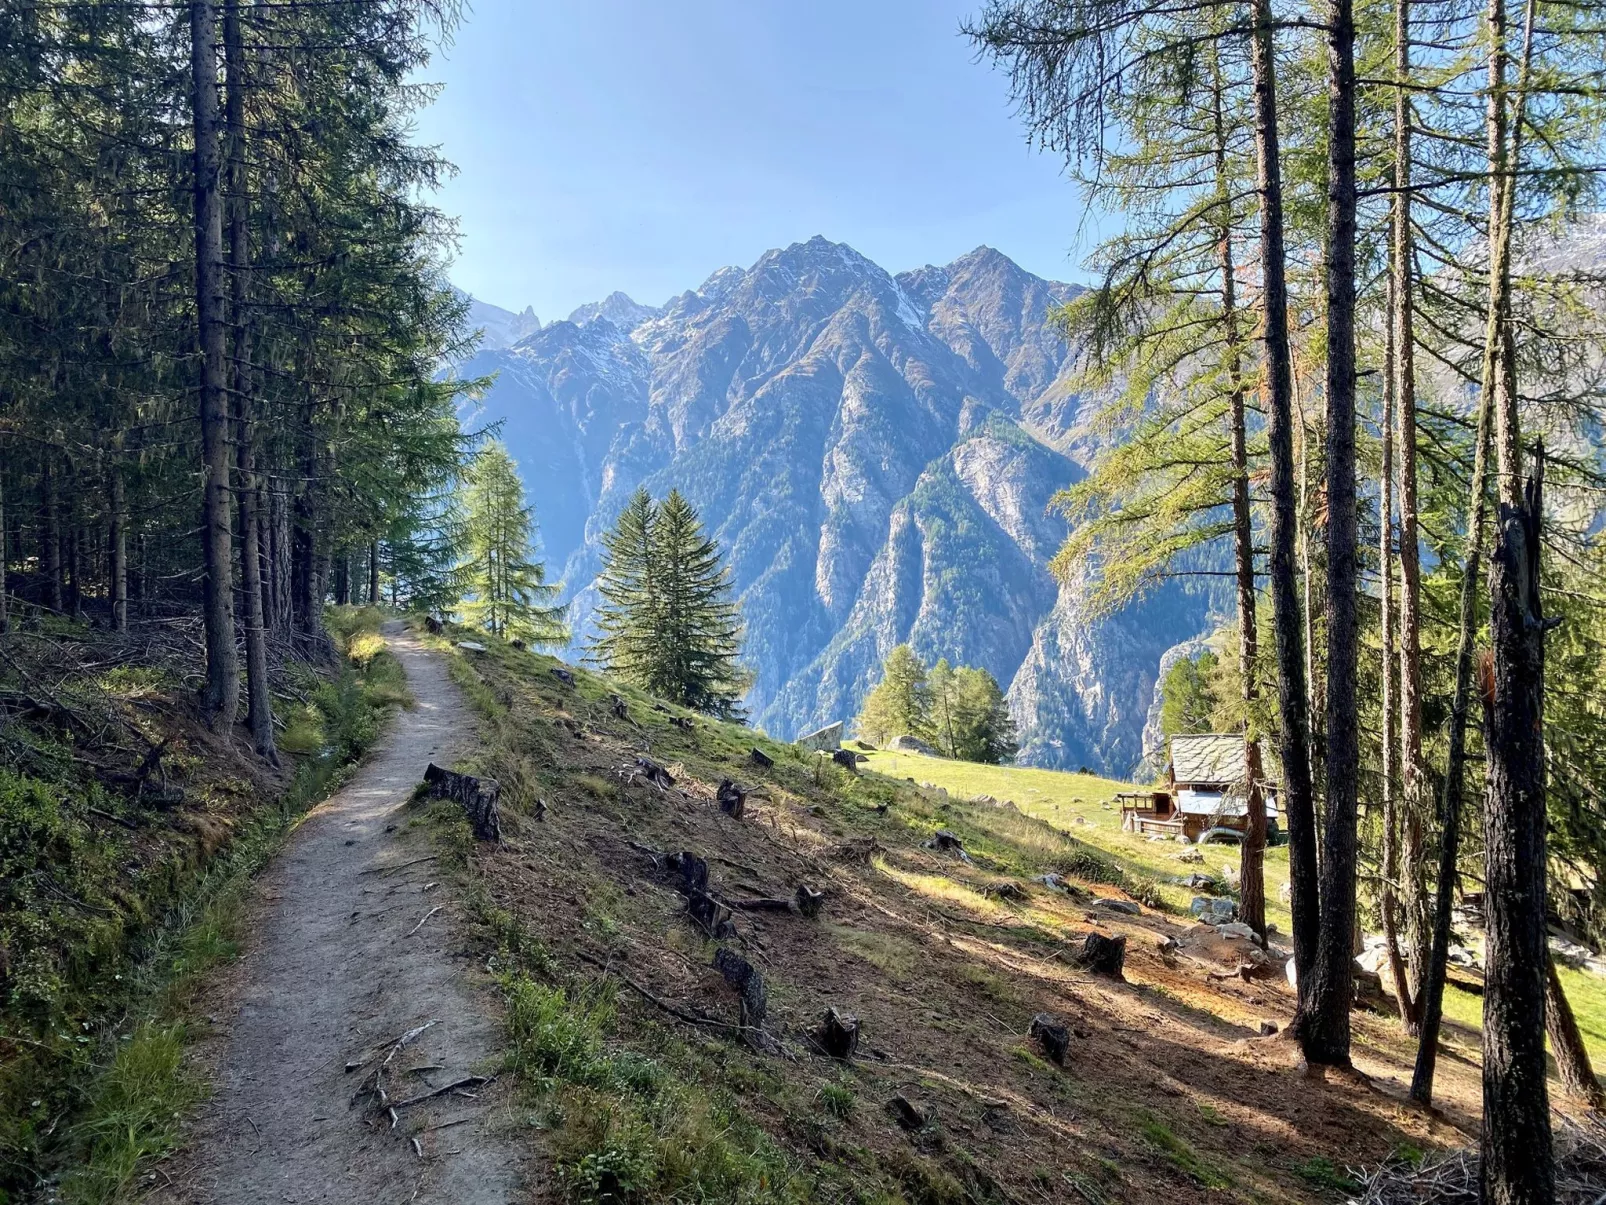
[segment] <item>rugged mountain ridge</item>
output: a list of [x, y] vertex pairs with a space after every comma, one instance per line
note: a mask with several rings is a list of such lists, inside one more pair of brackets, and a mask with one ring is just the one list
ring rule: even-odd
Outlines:
[[1077, 584], [1061, 585], [1046, 570], [1066, 527], [1045, 509], [1053, 493], [1080, 478], [1094, 449], [1077, 425], [1084, 401], [1069, 387], [1072, 353], [1046, 319], [1075, 287], [1035, 277], [992, 248], [894, 276], [844, 245], [817, 238], [765, 254], [749, 269], [725, 268], [658, 308], [615, 294], [502, 348], [487, 347], [461, 368], [465, 375], [497, 374], [477, 419], [499, 420], [539, 513], [549, 560], [561, 569], [580, 640], [587, 634], [603, 532], [636, 486], [687, 493], [726, 549], [747, 622], [746, 650], [755, 677], [747, 702], [754, 722], [783, 737], [854, 712], [889, 647], [906, 639], [924, 656], [984, 665], [1007, 685], [1029, 762], [1124, 772], [1139, 759], [1144, 720], [1162, 653], [1207, 627], [1208, 600], [1172, 587], [1108, 619], [1088, 621]]

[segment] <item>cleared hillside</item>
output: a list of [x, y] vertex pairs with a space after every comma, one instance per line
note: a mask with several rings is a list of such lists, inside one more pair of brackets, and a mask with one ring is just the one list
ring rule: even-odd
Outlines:
[[[1288, 1023], [1293, 999], [1280, 975], [1247, 974], [1244, 944], [1196, 929], [1175, 910], [1175, 886], [1156, 882], [1160, 848], [1124, 848], [1100, 802], [1113, 784], [1085, 778], [878, 759], [857, 773], [735, 727], [685, 715], [580, 670], [491, 641], [482, 652], [459, 649], [451, 632], [436, 642], [483, 716], [485, 745], [473, 768], [504, 783], [504, 844], [476, 845], [451, 805], [426, 805], [465, 877], [466, 895], [510, 1004], [508, 1066], [520, 1076], [530, 1137], [557, 1169], [543, 1196], [570, 1199], [1021, 1201], [1337, 1200], [1351, 1166], [1467, 1141], [1479, 1105], [1475, 1033], [1452, 1025], [1437, 1119], [1403, 1106], [1409, 1047], [1387, 1015], [1357, 1014], [1357, 1065], [1372, 1081], [1314, 1081], [1296, 1073], [1297, 1049], [1261, 1027]], [[801, 884], [826, 893], [822, 915], [736, 909], [733, 934], [714, 941], [689, 918], [674, 855], [687, 850], [707, 859], [710, 895], [727, 902], [790, 898]], [[719, 948], [745, 957], [767, 985], [766, 1054], [740, 1039], [737, 995], [712, 964]], [[811, 1052], [808, 1037], [831, 1006], [862, 1022], [859, 1055], [846, 1063]], [[918, 783], [952, 775], [1005, 775], [1021, 809], [971, 803]], [[1124, 981], [1077, 970], [1074, 956], [1089, 932], [1127, 938]], [[1041, 1011], [1061, 1019], [1072, 1034], [1064, 1068], [1053, 1065], [1027, 1032]], [[722, 812], [715, 795], [726, 777], [749, 788], [741, 820]], [[674, 784], [648, 783], [636, 757], [664, 766]], [[1030, 812], [1071, 813], [1072, 836]], [[939, 829], [957, 838], [965, 852], [932, 847]], [[1082, 793], [1061, 799], [1047, 783], [1063, 781]], [[754, 746], [774, 760], [766, 769], [749, 759]]]

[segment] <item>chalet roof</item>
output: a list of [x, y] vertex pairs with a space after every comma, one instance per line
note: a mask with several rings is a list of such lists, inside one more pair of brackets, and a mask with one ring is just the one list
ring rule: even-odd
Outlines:
[[1244, 781], [1247, 777], [1244, 738], [1239, 734], [1201, 734], [1197, 735], [1179, 735], [1171, 737], [1171, 758], [1173, 779], [1178, 783], [1217, 783], [1230, 784]]

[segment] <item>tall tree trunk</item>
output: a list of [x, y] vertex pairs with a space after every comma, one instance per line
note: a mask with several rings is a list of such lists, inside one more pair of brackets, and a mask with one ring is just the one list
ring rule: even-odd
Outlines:
[[1421, 989], [1426, 972], [1430, 926], [1427, 893], [1425, 831], [1429, 811], [1422, 748], [1422, 717], [1420, 573], [1418, 534], [1416, 417], [1414, 361], [1414, 238], [1412, 228], [1412, 137], [1410, 0], [1395, 0], [1395, 156], [1390, 257], [1391, 286], [1395, 300], [1390, 322], [1394, 355], [1389, 374], [1395, 394], [1398, 456], [1399, 548], [1399, 806], [1402, 824], [1401, 872], [1410, 994], [1402, 999], [1402, 1018], [1410, 1031], [1419, 1025]]
[[1546, 961], [1547, 992], [1546, 1001], [1546, 1026], [1561, 1081], [1568, 1094], [1596, 1112], [1606, 1110], [1606, 1094], [1595, 1074], [1580, 1031], [1551, 956]]
[[77, 521], [77, 506], [73, 505], [64, 534], [67, 583], [67, 606], [72, 618], [81, 618], [83, 614], [82, 561], [82, 544], [81, 533]]
[[1272, 509], [1269, 566], [1276, 644], [1280, 719], [1279, 754], [1283, 769], [1282, 809], [1289, 829], [1290, 879], [1294, 959], [1301, 998], [1306, 994], [1316, 949], [1318, 926], [1318, 895], [1315, 822], [1309, 755], [1309, 728], [1302, 619], [1297, 590], [1295, 547], [1298, 524], [1295, 496], [1292, 359], [1288, 330], [1283, 211], [1271, 0], [1253, 0], [1254, 28], [1250, 42], [1255, 92], [1255, 132], [1259, 210], [1263, 337], [1265, 346], [1264, 407], [1268, 424]]
[[7, 574], [9, 559], [9, 547], [4, 490], [5, 481], [3, 466], [0, 466], [0, 635], [10, 631], [9, 618], [9, 602]]
[[1392, 483], [1394, 438], [1393, 421], [1395, 391], [1393, 370], [1396, 356], [1394, 309], [1399, 303], [1395, 280], [1391, 275], [1387, 291], [1388, 315], [1385, 332], [1385, 373], [1383, 383], [1383, 408], [1380, 428], [1381, 460], [1379, 512], [1380, 548], [1381, 721], [1381, 804], [1382, 849], [1379, 906], [1391, 983], [1403, 1024], [1409, 1029], [1414, 1023], [1414, 1000], [1399, 942], [1398, 887], [1400, 876], [1400, 808], [1393, 767], [1395, 661], [1393, 595], [1394, 536]]
[[1264, 862], [1267, 831], [1259, 749], [1252, 714], [1257, 697], [1257, 631], [1252, 517], [1250, 508], [1245, 397], [1232, 234], [1231, 188], [1227, 167], [1227, 135], [1219, 61], [1213, 58], [1213, 109], [1217, 206], [1221, 209], [1218, 237], [1218, 258], [1221, 281], [1226, 373], [1229, 381], [1233, 496], [1234, 548], [1246, 763], [1246, 825], [1240, 859], [1240, 917], [1264, 941], [1265, 935]]
[[230, 411], [226, 382], [222, 167], [218, 83], [216, 0], [190, 0], [194, 176], [196, 292], [199, 343], [202, 361], [200, 391], [203, 485], [202, 529], [205, 570], [204, 622], [207, 665], [205, 707], [210, 724], [219, 732], [231, 729], [237, 713], [239, 680], [233, 616], [233, 565], [229, 439]]
[[272, 568], [272, 626], [276, 631], [289, 632], [294, 626], [293, 586], [294, 542], [291, 532], [291, 501], [282, 479], [276, 477], [270, 485], [269, 497], [271, 544], [270, 561]]
[[48, 448], [43, 457], [41, 482], [42, 502], [42, 558], [46, 579], [46, 601], [50, 609], [58, 614], [64, 611], [64, 587], [62, 577], [61, 537], [60, 526], [60, 506], [54, 455]]
[[[1410, 1095], [1422, 1104], [1431, 1104], [1440, 1029], [1464, 793], [1465, 747], [1477, 622], [1477, 590], [1486, 534], [1487, 479], [1495, 412], [1502, 404], [1499, 394], [1515, 397], [1514, 357], [1508, 317], [1510, 280], [1509, 265], [1515, 186], [1503, 169], [1507, 161], [1505, 107], [1491, 100], [1503, 91], [1505, 67], [1505, 21], [1503, 8], [1492, 0], [1490, 14], [1489, 106], [1487, 119], [1489, 195], [1488, 241], [1490, 253], [1486, 323], [1468, 514], [1468, 536], [1463, 565], [1454, 684], [1449, 721], [1446, 776], [1441, 809], [1441, 842], [1431, 946], [1421, 996], [1421, 1029]], [[1520, 163], [1521, 139], [1531, 61], [1536, 4], [1528, 0], [1510, 162]]]
[[240, 555], [247, 668], [248, 724], [257, 753], [271, 762], [277, 762], [274, 732], [261, 568], [259, 493], [255, 463], [254, 378], [252, 370], [252, 317], [250, 311], [250, 257], [246, 163], [245, 95], [248, 84], [238, 0], [224, 0], [223, 33], [227, 86], [225, 115], [228, 129], [228, 209], [230, 290], [233, 332], [231, 383], [238, 417], [236, 459], [238, 467], [241, 541]]
[[1489, 789], [1485, 817], [1487, 935], [1483, 1019], [1483, 1099], [1482, 1164], [1483, 1200], [1498, 1205], [1551, 1205], [1555, 1198], [1545, 1052], [1548, 950], [1546, 924], [1546, 811], [1543, 719], [1545, 626], [1540, 588], [1543, 463], [1540, 459], [1521, 507], [1502, 503], [1491, 570], [1492, 697], [1488, 725]]
[[110, 551], [111, 555], [110, 584], [112, 626], [115, 631], [126, 631], [128, 624], [127, 518], [126, 507], [126, 489], [122, 465], [114, 462], [110, 470], [110, 500], [111, 518]]
[[1329, 7], [1329, 108], [1328, 217], [1325, 265], [1327, 313], [1326, 552], [1326, 596], [1327, 658], [1325, 725], [1326, 822], [1320, 884], [1321, 918], [1317, 957], [1295, 1027], [1307, 1063], [1349, 1066], [1355, 922], [1358, 734], [1356, 683], [1358, 639], [1355, 444], [1355, 244], [1356, 222], [1354, 24], [1351, 0], [1331, 0]]
[[343, 606], [348, 605], [352, 602], [351, 581], [351, 559], [349, 550], [343, 550], [340, 554], [335, 567], [335, 604]]
[[379, 543], [377, 539], [370, 542], [368, 553], [368, 601], [371, 606], [378, 606], [381, 600], [380, 587], [380, 574]]

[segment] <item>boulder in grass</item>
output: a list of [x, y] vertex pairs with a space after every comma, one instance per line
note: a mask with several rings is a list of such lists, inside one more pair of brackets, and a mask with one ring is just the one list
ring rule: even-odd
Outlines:
[[938, 756], [937, 750], [919, 738], [912, 735], [905, 734], [895, 737], [888, 743], [887, 748], [892, 751], [916, 753], [926, 756]]

